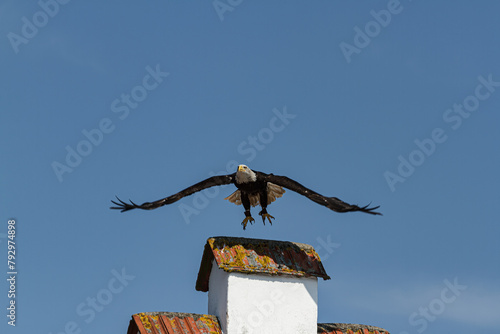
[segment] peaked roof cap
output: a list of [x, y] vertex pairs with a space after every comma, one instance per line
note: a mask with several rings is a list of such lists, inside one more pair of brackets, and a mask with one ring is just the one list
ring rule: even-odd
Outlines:
[[321, 277], [326, 280], [330, 279], [325, 270], [318, 255], [312, 246], [306, 244], [284, 241], [230, 237], [224, 237], [222, 236], [209, 238], [205, 246], [196, 284], [196, 290], [207, 292], [209, 285], [209, 278], [213, 262], [215, 260], [219, 268], [227, 272], [237, 272], [251, 274], [286, 275], [301, 277]]

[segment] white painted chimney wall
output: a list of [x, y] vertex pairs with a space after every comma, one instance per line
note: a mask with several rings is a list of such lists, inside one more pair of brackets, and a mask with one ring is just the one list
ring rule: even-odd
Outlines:
[[218, 317], [224, 334], [277, 334], [281, 333], [308, 334], [317, 334], [317, 301], [318, 297], [317, 290], [318, 283], [316, 277], [298, 277], [285, 275], [277, 276], [256, 273], [248, 274], [237, 272], [226, 272], [219, 268], [214, 259], [209, 280], [208, 303], [208, 313]]

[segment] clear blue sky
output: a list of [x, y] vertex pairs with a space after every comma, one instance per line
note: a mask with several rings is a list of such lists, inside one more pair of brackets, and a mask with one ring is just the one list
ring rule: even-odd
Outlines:
[[[16, 329], [7, 324], [8, 284], [4, 278], [0, 284], [2, 333], [125, 332], [132, 313], [147, 311], [207, 312], [207, 294], [193, 290], [204, 244], [208, 237], [222, 235], [295, 241], [315, 246], [332, 281], [319, 281], [319, 321], [361, 323], [383, 326], [395, 334], [434, 333], [483, 333], [500, 328], [499, 168], [500, 118], [500, 4], [493, 1], [334, 1], [277, 3], [221, 0], [216, 9], [211, 1], [43, 1], [39, 2], [5, 0], [0, 6], [0, 67], [1, 203], [0, 255], [3, 277], [7, 277], [7, 221], [16, 219]], [[336, 196], [350, 203], [381, 205], [382, 216], [334, 213], [290, 191], [267, 209], [276, 219], [272, 227], [257, 223], [242, 231], [243, 208], [222, 200], [235, 189], [230, 186], [153, 211], [120, 213], [108, 209], [115, 195], [141, 203], [170, 195], [215, 173], [233, 173], [235, 163], [243, 163], [256, 170], [288, 176], [325, 195]]]

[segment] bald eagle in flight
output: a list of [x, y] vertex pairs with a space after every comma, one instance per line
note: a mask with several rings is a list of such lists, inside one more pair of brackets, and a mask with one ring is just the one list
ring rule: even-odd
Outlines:
[[213, 176], [187, 188], [173, 195], [153, 202], [148, 202], [138, 205], [131, 201], [128, 203], [124, 202], [117, 197], [118, 202], [112, 201], [116, 206], [110, 208], [120, 210], [123, 212], [134, 209], [140, 209], [149, 210], [173, 203], [184, 197], [205, 189], [210, 187], [230, 184], [234, 184], [238, 189], [225, 199], [237, 205], [243, 204], [245, 211], [245, 217], [242, 223], [244, 231], [249, 221], [252, 225], [254, 221], [249, 209], [260, 204], [262, 209], [259, 213], [264, 223], [267, 218], [272, 226], [271, 219], [275, 219], [266, 210], [267, 206], [278, 198], [282, 197], [285, 191], [284, 188], [294, 191], [304, 196], [317, 203], [337, 212], [344, 212], [359, 211], [374, 215], [382, 215], [375, 211], [379, 206], [369, 208], [368, 205], [361, 207], [349, 204], [335, 197], [327, 197], [319, 194], [305, 187], [299, 183], [285, 176], [281, 176], [253, 171], [245, 165], [239, 165], [236, 173], [227, 175]]

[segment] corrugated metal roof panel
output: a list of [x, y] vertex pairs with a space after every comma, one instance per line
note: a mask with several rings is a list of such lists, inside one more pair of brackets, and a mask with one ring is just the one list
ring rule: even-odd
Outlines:
[[302, 277], [321, 277], [326, 280], [331, 278], [326, 273], [322, 264], [319, 256], [312, 246], [305, 244], [283, 241], [229, 237], [214, 237], [208, 239], [205, 247], [196, 285], [198, 291], [208, 291], [208, 283], [213, 261], [215, 259], [218, 265], [218, 267], [228, 272], [239, 272], [251, 274], [288, 275]]
[[137, 334], [137, 332], [144, 334], [217, 334], [222, 333], [218, 320], [214, 315], [203, 315], [188, 313], [166, 312], [146, 312], [142, 313], [134, 314], [128, 330], [128, 334]]
[[390, 334], [389, 332], [382, 328], [377, 327], [373, 326], [354, 324], [332, 323], [319, 323], [317, 333], [320, 334]]

